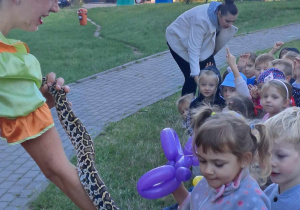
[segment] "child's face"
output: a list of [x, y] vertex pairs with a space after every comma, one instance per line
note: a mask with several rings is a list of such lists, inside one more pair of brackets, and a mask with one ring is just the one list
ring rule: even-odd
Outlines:
[[283, 136], [282, 138], [276, 139], [276, 140], [273, 145], [272, 152], [271, 162], [272, 170], [271, 177], [270, 175], [272, 182], [273, 182], [279, 185], [280, 189], [280, 193], [281, 193], [291, 188], [296, 185], [300, 184], [300, 155], [298, 150], [297, 152], [295, 145], [291, 143], [286, 142]]
[[243, 73], [244, 73], [244, 75], [248, 78], [250, 78], [254, 76], [255, 74], [255, 64], [249, 60], [248, 61], [246, 67]]
[[204, 153], [201, 146], [197, 149], [197, 155], [199, 159], [200, 165], [200, 171], [203, 175], [211, 187], [216, 189], [220, 187], [224, 184], [227, 184], [234, 180], [241, 170], [241, 163], [239, 162], [237, 157], [231, 153], [216, 153], [210, 150], [207, 151], [207, 153]]
[[255, 76], [257, 80], [259, 76], [262, 72], [263, 72], [268, 69], [269, 64], [268, 62], [265, 62], [255, 65]]
[[199, 92], [206, 98], [210, 98], [211, 97], [215, 94], [217, 89], [217, 85], [218, 85], [214, 76], [203, 76], [199, 81], [199, 85], [198, 83], [199, 88]]
[[222, 86], [222, 94], [226, 102], [228, 98], [235, 95], [236, 93], [236, 89], [233, 87], [226, 86]]
[[182, 104], [181, 105], [179, 109], [180, 113], [181, 114], [184, 121], [185, 121], [189, 112], [189, 108], [190, 104], [191, 103], [185, 102]]
[[286, 99], [283, 98], [282, 95], [279, 94], [278, 89], [272, 86], [271, 86], [261, 93], [261, 104], [263, 108], [263, 110], [267, 113], [269, 113], [270, 117], [271, 117], [277, 114], [281, 111], [286, 108], [288, 104]]

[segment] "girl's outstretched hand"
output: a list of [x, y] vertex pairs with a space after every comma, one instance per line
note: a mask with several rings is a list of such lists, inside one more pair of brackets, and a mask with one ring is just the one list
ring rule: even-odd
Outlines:
[[226, 56], [226, 60], [231, 69], [235, 66], [236, 66], [236, 59], [230, 52], [228, 48], [226, 48], [226, 53], [227, 51]]
[[55, 85], [56, 90], [60, 90], [62, 87], [67, 94], [70, 90], [69, 86], [63, 86], [64, 82], [64, 79], [60, 77], [56, 79], [56, 75], [53, 71], [46, 76], [47, 80], [47, 83], [40, 88], [40, 90], [43, 95], [46, 99], [46, 102], [49, 107], [50, 108], [54, 107], [55, 104], [52, 95], [48, 92], [48, 88], [52, 86], [55, 80], [56, 80], [56, 87]]

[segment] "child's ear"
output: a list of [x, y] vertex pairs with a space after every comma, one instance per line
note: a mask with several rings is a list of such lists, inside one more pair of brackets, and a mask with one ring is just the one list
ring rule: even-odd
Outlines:
[[252, 160], [253, 157], [251, 152], [246, 152], [245, 155], [244, 153], [240, 162], [241, 166], [241, 168], [244, 168], [251, 164]]
[[289, 76], [285, 76], [285, 80], [288, 82], [290, 82], [291, 76], [292, 75], [287, 75]]
[[286, 99], [284, 104], [283, 107], [286, 108], [290, 106], [290, 100]]

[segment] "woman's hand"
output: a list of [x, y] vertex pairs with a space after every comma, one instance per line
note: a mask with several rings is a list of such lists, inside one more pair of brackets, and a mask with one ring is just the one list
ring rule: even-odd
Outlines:
[[69, 86], [63, 86], [64, 82], [64, 79], [60, 77], [56, 79], [56, 75], [53, 71], [46, 76], [47, 82], [47, 83], [40, 88], [40, 90], [43, 95], [46, 99], [46, 102], [49, 107], [50, 108], [54, 107], [55, 103], [53, 98], [51, 94], [48, 92], [48, 88], [52, 86], [55, 80], [56, 80], [56, 84], [55, 86], [56, 90], [60, 90], [62, 87], [67, 94], [70, 90]]

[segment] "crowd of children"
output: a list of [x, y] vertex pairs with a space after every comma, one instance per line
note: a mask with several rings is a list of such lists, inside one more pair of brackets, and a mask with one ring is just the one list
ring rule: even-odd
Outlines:
[[[198, 93], [195, 97], [193, 94], [182, 96], [177, 102], [177, 108], [182, 115], [183, 125], [193, 137], [193, 144], [194, 152], [200, 163], [200, 171], [204, 178], [195, 187], [192, 192], [188, 192], [182, 184], [173, 194], [179, 209], [300, 209], [300, 107], [300, 66], [300, 54], [296, 48], [283, 48], [284, 42], [276, 42], [270, 52], [256, 56], [253, 52], [240, 55], [238, 63], [228, 48], [226, 55], [228, 66], [222, 77], [218, 69], [214, 66], [208, 65], [205, 69], [201, 70], [198, 79]], [[279, 57], [275, 60], [275, 55], [280, 49]], [[265, 186], [267, 177], [269, 181]]]

